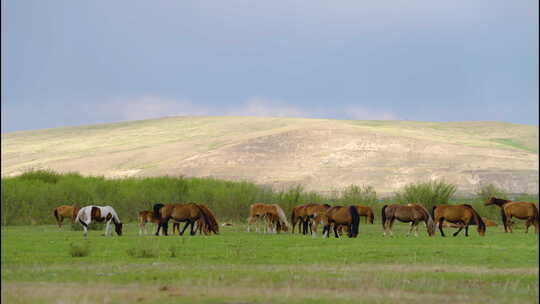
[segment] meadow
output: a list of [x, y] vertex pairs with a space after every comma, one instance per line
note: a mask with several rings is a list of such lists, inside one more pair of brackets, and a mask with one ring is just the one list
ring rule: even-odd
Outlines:
[[[485, 237], [478, 236], [475, 228], [470, 229], [470, 237], [428, 237], [423, 224], [418, 237], [405, 237], [407, 225], [399, 223], [394, 224], [395, 237], [383, 237], [379, 217], [374, 225], [366, 224], [361, 220], [359, 237], [355, 239], [316, 238], [288, 233], [275, 234], [247, 233], [245, 225], [239, 222], [229, 227], [221, 227], [220, 234], [215, 236], [139, 236], [137, 224], [126, 224], [123, 237], [102, 237], [102, 231], [90, 231], [88, 238], [84, 239], [81, 231], [71, 231], [68, 224], [62, 229], [52, 225], [37, 225], [3, 226], [1, 254], [2, 270], [2, 300], [8, 303], [397, 303], [437, 302], [443, 303], [538, 303], [538, 235], [517, 229], [511, 234], [504, 234], [501, 226], [489, 227]], [[74, 257], [70, 254], [74, 248], [85, 248], [86, 256]], [[446, 228], [447, 233], [455, 229]]]

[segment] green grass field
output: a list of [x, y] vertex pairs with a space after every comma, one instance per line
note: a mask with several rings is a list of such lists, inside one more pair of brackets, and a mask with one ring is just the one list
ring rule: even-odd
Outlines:
[[[538, 303], [538, 235], [517, 228], [512, 235], [503, 233], [501, 227], [489, 227], [485, 238], [478, 236], [475, 227], [470, 231], [470, 237], [428, 237], [423, 226], [419, 237], [405, 237], [407, 225], [397, 223], [394, 227], [395, 237], [383, 237], [380, 223], [369, 225], [362, 222], [358, 239], [314, 238], [301, 235], [246, 233], [244, 224], [221, 228], [221, 234], [216, 236], [198, 236], [139, 237], [137, 224], [128, 224], [122, 237], [102, 237], [102, 231], [90, 231], [88, 239], [84, 239], [81, 231], [61, 230], [54, 226], [2, 226], [2, 247], [1, 251], [2, 273], [2, 300], [6, 303], [398, 303], [434, 302], [442, 303]], [[72, 245], [88, 244], [91, 253], [84, 257], [72, 257], [69, 252]], [[129, 255], [128, 250], [147, 248], [156, 256], [143, 258]], [[455, 229], [446, 228], [447, 233]]]

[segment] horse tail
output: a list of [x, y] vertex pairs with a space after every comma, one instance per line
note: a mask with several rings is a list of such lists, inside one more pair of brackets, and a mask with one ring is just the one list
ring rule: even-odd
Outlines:
[[360, 217], [358, 213], [356, 206], [349, 206], [349, 211], [351, 215], [351, 220], [352, 218], [351, 225], [352, 225], [351, 234], [352, 237], [356, 237], [358, 235], [359, 229], [359, 225]]
[[368, 210], [369, 218], [370, 225], [371, 224], [375, 223], [374, 222], [374, 214], [372, 209], [370, 207]]
[[282, 221], [284, 223], [287, 228], [289, 228], [289, 224], [287, 220], [286, 216], [283, 210], [279, 205], [275, 204], [273, 205], [276, 207], [276, 211], [278, 216], [281, 222]]
[[60, 223], [60, 219], [59, 217], [57, 208], [55, 208], [53, 213], [57, 221], [57, 223]]
[[535, 204], [534, 203], [532, 204], [533, 210], [533, 224], [534, 222], [538, 223], [539, 221], [539, 213], [537, 208]]
[[383, 226], [383, 230], [385, 228], [386, 216], [386, 209], [388, 206], [389, 205], [384, 205], [382, 208], [381, 217], [381, 221]]
[[204, 226], [208, 227], [208, 229], [216, 234], [219, 234], [219, 226], [213, 214], [205, 205], [201, 205], [195, 204], [201, 212], [204, 223], [203, 227]]
[[291, 214], [291, 224], [294, 225], [295, 225], [296, 221], [296, 215], [295, 208], [293, 208]]
[[164, 205], [160, 203], [153, 205], [153, 216], [157, 219], [161, 219], [160, 209], [163, 207], [164, 207]]

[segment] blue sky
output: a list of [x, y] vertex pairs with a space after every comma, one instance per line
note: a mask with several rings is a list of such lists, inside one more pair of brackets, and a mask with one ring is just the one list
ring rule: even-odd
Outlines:
[[241, 115], [357, 119], [384, 119], [434, 121], [500, 121], [538, 125], [538, 1], [318, 1], [58, 1], [2, 0], [2, 133], [16, 131], [183, 115]]

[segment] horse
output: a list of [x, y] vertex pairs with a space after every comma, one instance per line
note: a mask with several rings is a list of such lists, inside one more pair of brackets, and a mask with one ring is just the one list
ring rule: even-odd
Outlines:
[[388, 231], [392, 237], [393, 234], [391, 230], [395, 219], [399, 220], [401, 222], [410, 222], [411, 224], [410, 230], [408, 231], [407, 236], [415, 229], [415, 236], [418, 236], [418, 223], [422, 221], [425, 222], [427, 229], [428, 236], [433, 236], [435, 233], [435, 226], [432, 217], [424, 206], [417, 204], [409, 204], [405, 205], [393, 204], [391, 205], [384, 205], [382, 209], [381, 215], [383, 230], [383, 236], [386, 236], [387, 232]]
[[[250, 206], [250, 214], [247, 220], [248, 224], [247, 231], [249, 232], [252, 224], [255, 220], [266, 222], [266, 228], [265, 232], [274, 232], [276, 233], [282, 230], [288, 230], [289, 224], [285, 215], [282, 209], [279, 205], [275, 204], [255, 203]], [[258, 232], [258, 228], [256, 225], [256, 232]]]
[[526, 220], [525, 225], [525, 233], [528, 233], [529, 226], [532, 224], [535, 229], [535, 233], [538, 234], [539, 222], [539, 215], [538, 210], [535, 204], [530, 202], [515, 202], [508, 200], [491, 197], [487, 202], [486, 200], [485, 205], [498, 205], [501, 209], [501, 215], [504, 228], [506, 232], [510, 231], [512, 234], [512, 223], [511, 219], [514, 217], [519, 219]]
[[209, 209], [193, 203], [186, 204], [155, 204], [153, 207], [154, 217], [159, 219], [158, 229], [154, 235], [158, 236], [161, 228], [163, 228], [163, 234], [167, 237], [168, 221], [172, 220], [175, 222], [187, 222], [182, 231], [179, 231], [179, 235], [183, 235], [187, 227], [190, 226], [190, 235], [195, 235], [194, 225], [197, 220], [201, 219], [204, 227], [205, 225], [209, 231], [213, 231], [215, 234], [219, 234], [219, 226], [214, 216]]
[[139, 228], [139, 235], [143, 235], [142, 234], [146, 235], [147, 234], [146, 223], [150, 223], [159, 224], [159, 219], [154, 217], [152, 211], [140, 211], [138, 216]]
[[64, 217], [66, 217], [70, 218], [72, 223], [74, 222], [79, 209], [77, 207], [73, 206], [66, 205], [63, 205], [56, 207], [53, 212], [54, 215], [58, 225], [60, 229], [62, 226]]
[[366, 223], [369, 221], [370, 225], [374, 223], [374, 213], [371, 207], [367, 206], [360, 205], [356, 205], [358, 212], [360, 217], [365, 217]]
[[[443, 227], [448, 228], [446, 227], [453, 228], [457, 228], [464, 227], [464, 224], [458, 223], [453, 223], [446, 221], [443, 222]], [[482, 221], [483, 220], [486, 227], [496, 227], [498, 226], [496, 222], [491, 220], [487, 218], [482, 217]], [[470, 225], [475, 225], [477, 224], [475, 220], [474, 221], [474, 217], [469, 224]], [[440, 223], [436, 222], [435, 223], [436, 226]]]
[[324, 227], [323, 232], [323, 236], [329, 237], [331, 226], [333, 225], [335, 235], [336, 239], [340, 237], [336, 228], [340, 225], [345, 225], [349, 226], [349, 232], [348, 234], [349, 238], [355, 238], [358, 236], [359, 228], [359, 215], [356, 206], [350, 206], [346, 207], [340, 206], [329, 207], [322, 216], [322, 220]]
[[[309, 225], [310, 230], [313, 237], [316, 237], [317, 233], [317, 227], [318, 223], [323, 224], [323, 216], [331, 206], [328, 204], [311, 204], [305, 208], [306, 218], [306, 222], [311, 225]], [[305, 229], [306, 231], [307, 233], [307, 229]]]
[[294, 207], [291, 214], [291, 221], [292, 229], [291, 233], [294, 233], [294, 229], [297, 223], [299, 223], [299, 230], [302, 229], [301, 233], [303, 234], [307, 234], [308, 222], [308, 220], [306, 212], [308, 207], [316, 205], [316, 204], [311, 203], [309, 204], [302, 205], [296, 206]]
[[113, 222], [115, 226], [115, 231], [119, 237], [122, 235], [122, 229], [123, 225], [120, 220], [115, 210], [110, 206], [95, 206], [92, 205], [81, 208], [78, 212], [75, 220], [81, 223], [83, 227], [84, 231], [84, 235], [86, 238], [88, 229], [88, 225], [93, 221], [101, 222], [106, 221], [105, 236], [110, 235], [112, 236], [111, 227], [110, 223]]
[[440, 229], [441, 236], [445, 237], [443, 230], [443, 222], [445, 221], [456, 224], [460, 224], [459, 229], [453, 233], [453, 236], [457, 236], [462, 229], [465, 228], [465, 236], [468, 237], [468, 226], [473, 223], [477, 223], [477, 230], [480, 236], [485, 236], [486, 227], [485, 223], [471, 205], [465, 204], [459, 205], [443, 205], [433, 206], [432, 211], [434, 221], [438, 223], [439, 231]]

